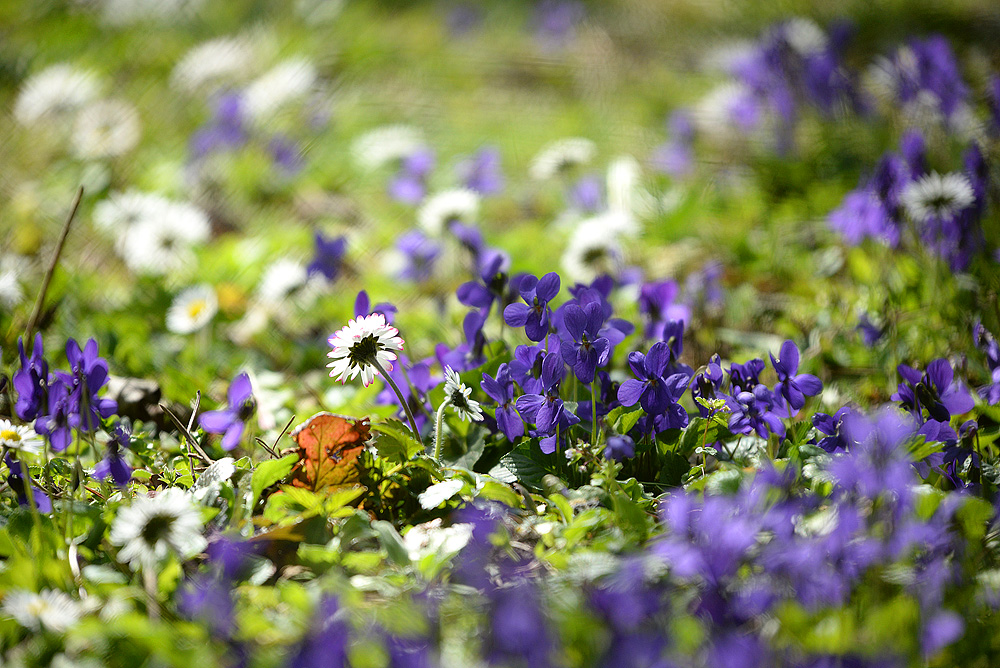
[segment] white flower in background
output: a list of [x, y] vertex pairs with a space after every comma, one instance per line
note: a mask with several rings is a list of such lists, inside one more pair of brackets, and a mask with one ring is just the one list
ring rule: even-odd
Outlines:
[[251, 43], [246, 39], [238, 37], [224, 37], [204, 42], [190, 49], [175, 66], [171, 75], [171, 81], [174, 86], [188, 92], [194, 92], [200, 89], [213, 89], [230, 83], [242, 81], [253, 65], [254, 54]]
[[393, 125], [374, 129], [355, 139], [352, 145], [352, 152], [358, 164], [367, 169], [375, 169], [392, 162], [403, 159], [419, 150], [424, 145], [421, 133], [413, 127], [401, 125]]
[[950, 173], [943, 175], [932, 172], [907, 185], [900, 197], [900, 202], [913, 220], [920, 223], [925, 223], [935, 219], [944, 219], [951, 218], [972, 205], [976, 199], [968, 177], [960, 173]]
[[123, 26], [142, 21], [177, 21], [186, 19], [194, 16], [204, 3], [204, 0], [102, 0], [102, 18], [108, 25]]
[[13, 308], [25, 300], [25, 294], [20, 282], [20, 278], [26, 271], [28, 263], [24, 258], [12, 254], [0, 257], [0, 304], [7, 308]]
[[735, 67], [754, 55], [757, 50], [757, 42], [750, 40], [736, 40], [717, 46], [708, 48], [700, 60], [703, 69], [727, 73], [732, 73]]
[[815, 22], [810, 19], [802, 17], [794, 17], [785, 22], [782, 27], [785, 38], [791, 48], [800, 55], [805, 57], [821, 53], [826, 50], [828, 42], [826, 34]]
[[187, 334], [200, 330], [208, 324], [218, 311], [218, 304], [216, 292], [213, 286], [206, 284], [201, 284], [187, 289], [176, 296], [166, 315], [166, 324], [169, 331], [179, 334]]
[[596, 145], [591, 140], [583, 138], [565, 138], [550, 143], [543, 147], [533, 159], [529, 167], [529, 175], [536, 180], [544, 180], [552, 178], [576, 166], [589, 163], [593, 158], [596, 152]]
[[97, 159], [117, 156], [128, 152], [138, 144], [141, 134], [139, 115], [134, 106], [122, 100], [110, 99], [95, 102], [83, 108], [77, 116], [72, 139], [73, 146], [76, 154], [85, 159]]
[[462, 382], [458, 373], [449, 366], [445, 366], [445, 385], [444, 389], [445, 399], [463, 421], [480, 421], [484, 419], [480, 404], [476, 401], [471, 399], [471, 389]]
[[47, 589], [37, 593], [21, 589], [13, 589], [5, 595], [1, 609], [5, 615], [15, 620], [24, 627], [35, 631], [46, 630], [58, 633], [66, 631], [76, 625], [82, 615], [80, 604], [62, 591]]
[[442, 191], [428, 198], [418, 211], [417, 216], [419, 225], [429, 234], [434, 236], [439, 235], [448, 229], [452, 223], [459, 222], [466, 224], [474, 224], [478, 215], [480, 201], [479, 194], [469, 189], [459, 188]]
[[169, 208], [171, 202], [166, 198], [157, 194], [131, 190], [123, 193], [113, 193], [106, 199], [98, 203], [93, 209], [93, 221], [97, 227], [118, 239], [133, 226], [143, 221], [157, 217], [163, 211]]
[[608, 167], [606, 181], [608, 205], [609, 213], [616, 215], [614, 232], [631, 236], [638, 234], [639, 228], [637, 217], [643, 217], [651, 214], [657, 207], [656, 198], [640, 186], [641, 170], [638, 161], [631, 156], [622, 156], [612, 161]]
[[243, 93], [248, 115], [253, 119], [262, 120], [271, 116], [283, 106], [305, 97], [314, 90], [318, 79], [318, 72], [311, 62], [303, 58], [295, 58], [281, 62], [252, 82]]
[[0, 419], [0, 446], [12, 450], [34, 454], [42, 451], [43, 444], [42, 439], [35, 433], [33, 429], [27, 426], [15, 425], [8, 420], [4, 419]]
[[63, 119], [67, 120], [79, 109], [96, 98], [99, 93], [99, 83], [97, 77], [91, 72], [78, 69], [68, 64], [55, 64], [29, 77], [22, 86], [14, 107], [14, 116], [21, 124], [30, 125], [43, 121]]
[[119, 252], [129, 268], [139, 273], [162, 275], [179, 269], [193, 262], [192, 246], [209, 240], [211, 229], [208, 217], [200, 208], [188, 203], [166, 201], [166, 205], [148, 212], [149, 216], [137, 222], [124, 232], [119, 247]]
[[404, 342], [398, 335], [398, 330], [387, 323], [383, 314], [375, 313], [350, 320], [348, 325], [339, 330], [327, 340], [332, 349], [327, 356], [334, 360], [326, 366], [331, 369], [330, 375], [343, 383], [348, 379], [354, 379], [360, 372], [363, 383], [366, 387], [373, 383], [377, 371], [372, 361], [374, 360], [388, 373], [392, 368], [392, 361], [397, 358], [396, 351], [402, 350]]
[[715, 87], [699, 100], [692, 112], [692, 116], [699, 131], [711, 137], [721, 140], [729, 140], [743, 135], [757, 124], [757, 113], [752, 91], [741, 83], [729, 82]]
[[283, 375], [277, 372], [266, 370], [256, 372], [248, 370], [254, 397], [257, 403], [257, 409], [256, 413], [258, 426], [265, 432], [270, 432], [279, 426], [283, 426], [292, 415], [291, 411], [285, 406], [294, 398], [294, 393], [288, 386]]
[[438, 518], [431, 521], [412, 526], [403, 537], [403, 543], [411, 560], [417, 562], [426, 556], [434, 555], [441, 560], [447, 559], [461, 551], [468, 543], [472, 537], [474, 525], [467, 523], [454, 524], [448, 527], [442, 527], [442, 519]]
[[630, 220], [614, 212], [608, 212], [580, 222], [572, 234], [562, 258], [562, 267], [569, 279], [574, 281], [588, 283], [603, 274], [615, 275], [622, 265], [622, 250], [617, 237], [630, 230], [632, 224]]
[[296, 290], [305, 286], [308, 276], [306, 266], [299, 261], [287, 258], [281, 258], [270, 264], [264, 272], [257, 290], [260, 300], [266, 304], [274, 305], [279, 304], [285, 300]]
[[110, 542], [119, 547], [118, 560], [129, 565], [132, 570], [154, 570], [172, 553], [185, 560], [197, 555], [208, 545], [202, 534], [203, 526], [200, 513], [188, 494], [179, 488], [168, 488], [153, 496], [140, 496], [133, 500], [132, 504], [119, 510], [111, 526]]

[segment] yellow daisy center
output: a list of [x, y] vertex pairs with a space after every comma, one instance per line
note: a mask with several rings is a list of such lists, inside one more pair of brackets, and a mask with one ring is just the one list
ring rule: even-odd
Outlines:
[[6, 429], [1, 431], [0, 432], [0, 441], [5, 442], [20, 442], [22, 439], [21, 434], [17, 431], [13, 429]]
[[187, 311], [190, 318], [195, 319], [207, 308], [207, 304], [205, 300], [199, 299], [190, 303], [187, 308]]

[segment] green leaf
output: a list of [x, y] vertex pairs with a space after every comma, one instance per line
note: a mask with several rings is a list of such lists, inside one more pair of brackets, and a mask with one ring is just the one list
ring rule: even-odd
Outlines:
[[297, 454], [290, 454], [280, 459], [263, 461], [253, 470], [251, 487], [253, 495], [251, 507], [255, 506], [263, 490], [284, 479], [290, 472], [299, 458]]
[[398, 463], [407, 461], [417, 454], [424, 451], [424, 445], [414, 437], [409, 427], [397, 419], [386, 419], [371, 426], [372, 431], [376, 432], [375, 446], [379, 456], [390, 461]]
[[958, 518], [966, 535], [973, 540], [979, 540], [984, 536], [989, 522], [993, 515], [993, 508], [991, 504], [979, 497], [968, 497], [957, 513]]
[[520, 508], [522, 504], [519, 495], [506, 485], [494, 480], [486, 480], [476, 492], [477, 497], [501, 502], [512, 508]]
[[501, 458], [501, 464], [515, 475], [519, 481], [527, 487], [535, 491], [543, 490], [542, 479], [548, 472], [542, 465], [523, 454], [515, 450]]
[[399, 565], [404, 566], [410, 564], [409, 554], [403, 542], [402, 538], [390, 522], [383, 520], [376, 520], [371, 523], [372, 528], [378, 536], [380, 543], [386, 551], [390, 560]]

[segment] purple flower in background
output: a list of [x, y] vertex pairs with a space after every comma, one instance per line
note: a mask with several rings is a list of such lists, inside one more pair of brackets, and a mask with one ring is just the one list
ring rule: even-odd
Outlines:
[[378, 303], [372, 306], [368, 295], [365, 290], [361, 290], [357, 295], [354, 308], [355, 317], [363, 317], [375, 313], [381, 313], [385, 318], [387, 323], [391, 323], [393, 317], [395, 316], [397, 309], [393, 304], [386, 302]]
[[251, 382], [247, 373], [241, 373], [233, 381], [228, 390], [228, 409], [211, 411], [200, 414], [199, 423], [206, 432], [218, 434], [224, 434], [221, 444], [222, 448], [228, 451], [233, 449], [240, 443], [245, 427], [245, 423], [253, 415], [256, 405], [252, 392]]
[[494, 414], [498, 426], [508, 440], [512, 442], [524, 433], [524, 425], [515, 408], [514, 397], [514, 387], [508, 363], [502, 363], [499, 367], [494, 378], [485, 373], [482, 374], [481, 387], [486, 394], [498, 404]]
[[399, 236], [396, 247], [403, 254], [406, 264], [399, 273], [399, 278], [419, 283], [427, 280], [431, 277], [435, 263], [442, 250], [441, 246], [416, 229]]
[[604, 319], [600, 303], [590, 302], [583, 308], [570, 303], [564, 310], [564, 329], [569, 338], [561, 341], [560, 350], [564, 362], [572, 368], [580, 382], [591, 383], [594, 379], [597, 367], [606, 364], [610, 351], [609, 340], [599, 335]]
[[847, 449], [848, 444], [841, 432], [844, 418], [852, 412], [851, 408], [846, 406], [841, 408], [832, 416], [822, 413], [815, 413], [812, 418], [812, 425], [825, 436], [817, 441], [816, 445], [828, 452]]
[[541, 0], [536, 6], [535, 17], [536, 33], [539, 40], [546, 46], [552, 48], [558, 47], [571, 40], [575, 34], [576, 27], [583, 19], [585, 15], [585, 9], [582, 3], [575, 0]]
[[871, 499], [884, 495], [892, 496], [904, 506], [912, 496], [910, 489], [914, 479], [909, 452], [905, 444], [916, 433], [916, 425], [911, 417], [891, 407], [885, 407], [871, 418], [858, 411], [853, 411], [843, 419], [842, 432], [847, 440], [849, 453], [833, 458], [829, 470], [844, 490], [852, 491]]
[[457, 167], [459, 178], [466, 187], [485, 196], [495, 194], [503, 190], [505, 182], [500, 163], [500, 150], [494, 146], [488, 146], [481, 149], [473, 156], [459, 163]]
[[291, 138], [283, 135], [275, 135], [267, 142], [267, 149], [270, 154], [274, 164], [281, 168], [288, 175], [292, 175], [300, 171], [303, 165], [303, 161], [301, 149]]
[[388, 189], [391, 198], [403, 204], [416, 205], [423, 199], [426, 193], [426, 180], [434, 166], [435, 160], [434, 154], [430, 149], [422, 148], [412, 153], [401, 161], [399, 170], [390, 182]]
[[687, 175], [692, 171], [694, 159], [693, 155], [692, 142], [694, 138], [694, 125], [692, 115], [688, 109], [678, 109], [673, 112], [667, 122], [670, 139], [655, 149], [651, 159], [652, 165], [657, 169], [675, 178], [679, 178]]
[[[417, 428], [422, 430], [429, 421], [433, 411], [427, 396], [431, 389], [438, 385], [439, 381], [432, 376], [431, 371], [432, 360], [424, 360], [410, 365], [406, 355], [400, 354], [399, 363], [386, 371], [399, 388], [402, 395], [414, 416]], [[376, 402], [381, 405], [399, 406], [396, 416], [405, 420], [406, 414], [395, 393], [387, 386], [377, 395]]]
[[199, 621], [207, 626], [214, 637], [226, 639], [230, 638], [235, 628], [235, 617], [230, 585], [218, 578], [202, 574], [187, 581], [180, 589], [178, 596], [178, 611], [188, 619]]
[[688, 321], [690, 317], [690, 309], [684, 304], [675, 302], [679, 294], [680, 289], [676, 281], [668, 280], [643, 284], [640, 289], [639, 300], [639, 311], [647, 320], [644, 334], [646, 338], [656, 340], [664, 338], [664, 330], [668, 322], [674, 320]]
[[608, 438], [604, 451], [605, 458], [619, 462], [623, 459], [635, 457], [635, 449], [633, 440], [626, 435], [620, 436], [615, 435]]
[[335, 281], [339, 274], [347, 243], [346, 237], [342, 236], [335, 238], [328, 238], [318, 231], [314, 234], [315, 246], [315, 253], [313, 259], [307, 267], [307, 276], [321, 275], [329, 282]]
[[342, 616], [338, 614], [340, 608], [337, 598], [327, 594], [319, 603], [316, 611], [312, 617], [312, 626], [307, 632], [299, 645], [291, 655], [286, 665], [290, 668], [346, 668], [349, 629]]
[[[24, 474], [21, 468], [21, 463], [9, 451], [4, 460], [8, 468], [9, 474], [6, 482], [15, 493], [20, 506], [26, 506], [29, 504], [28, 497], [24, 484]], [[46, 513], [52, 512], [52, 506], [49, 497], [39, 488], [32, 484], [31, 488], [36, 507], [39, 512]]]
[[249, 138], [244, 119], [243, 110], [243, 101], [240, 95], [231, 93], [220, 95], [216, 102], [215, 114], [212, 121], [198, 129], [192, 136], [190, 142], [190, 152], [193, 159], [197, 161], [217, 152], [232, 150], [245, 145]]
[[646, 355], [636, 350], [629, 354], [628, 363], [636, 377], [623, 382], [618, 391], [618, 398], [622, 405], [629, 406], [639, 403], [648, 415], [655, 416], [667, 413], [675, 414], [679, 421], [683, 421], [683, 426], [687, 424], [687, 414], [677, 403], [687, 388], [689, 376], [683, 373], [675, 373], [666, 377], [671, 356], [668, 344], [662, 341], [654, 344]]
[[19, 418], [26, 421], [34, 420], [47, 402], [46, 396], [48, 377], [48, 365], [45, 359], [41, 334], [36, 335], [30, 359], [26, 356], [23, 342], [19, 337], [18, 345], [21, 367], [13, 376], [13, 384], [18, 396], [15, 406], [15, 411]]
[[961, 382], [954, 379], [954, 373], [949, 362], [944, 358], [931, 361], [923, 375], [917, 370], [904, 364], [898, 365], [897, 370], [903, 379], [892, 396], [892, 401], [899, 401], [903, 407], [923, 422], [923, 411], [926, 410], [930, 418], [946, 423], [954, 415], [960, 415], [972, 409], [975, 404], [972, 396]]
[[456, 291], [457, 298], [463, 305], [479, 309], [488, 315], [495, 301], [503, 299], [507, 283], [507, 275], [502, 269], [507, 259], [504, 255], [497, 253], [486, 263], [481, 268], [478, 281], [470, 281], [463, 284]]
[[765, 369], [766, 365], [762, 359], [754, 358], [742, 364], [736, 363], [731, 364], [729, 372], [732, 386], [741, 391], [752, 391], [759, 383], [759, 375]]
[[945, 647], [959, 640], [965, 632], [965, 623], [962, 615], [950, 610], [939, 610], [924, 621], [921, 637], [921, 649], [928, 660]]
[[598, 175], [587, 175], [582, 177], [574, 184], [569, 193], [569, 198], [572, 208], [585, 213], [595, 213], [604, 209], [604, 186], [603, 181]]
[[547, 304], [558, 295], [560, 287], [560, 277], [554, 272], [550, 272], [539, 279], [532, 275], [526, 275], [521, 278], [517, 288], [525, 304], [516, 303], [508, 305], [504, 311], [505, 322], [512, 327], [524, 327], [526, 336], [531, 340], [537, 342], [544, 339], [549, 330], [549, 320], [552, 314]]
[[860, 332], [864, 343], [869, 348], [874, 346], [882, 337], [884, 333], [884, 329], [877, 327], [872, 323], [867, 314], [862, 314], [855, 329]]
[[815, 396], [822, 391], [822, 382], [816, 376], [809, 374], [797, 374], [800, 359], [798, 347], [791, 340], [786, 340], [781, 346], [779, 360], [770, 353], [770, 358], [779, 380], [774, 389], [775, 393], [781, 395], [796, 412], [804, 406], [806, 396]]
[[483, 652], [489, 663], [505, 666], [531, 666], [535, 668], [545, 668], [552, 665], [549, 659], [552, 643], [536, 588], [530, 580], [522, 580], [511, 586], [494, 589], [488, 593], [489, 603], [487, 617], [489, 621], [483, 643]]
[[771, 432], [783, 437], [785, 433], [785, 427], [780, 418], [772, 411], [774, 404], [772, 395], [766, 386], [759, 384], [754, 388], [752, 392], [742, 391], [735, 395], [729, 403], [731, 411], [728, 426], [730, 431], [735, 434], [748, 434], [755, 432], [761, 438], [766, 440]]
[[979, 388], [979, 395], [990, 405], [995, 405], [1000, 402], [1000, 346], [995, 337], [978, 321], [973, 331], [975, 345], [985, 354], [987, 361], [987, 367], [990, 372], [990, 383]]
[[105, 456], [95, 467], [93, 476], [99, 480], [103, 480], [110, 476], [115, 485], [119, 487], [125, 487], [132, 478], [132, 469], [126, 461], [123, 455], [123, 451], [129, 449], [131, 442], [131, 427], [124, 423], [119, 422], [111, 433], [112, 438], [108, 440]]
[[70, 387], [65, 380], [66, 374], [60, 374], [53, 376], [48, 386], [46, 412], [38, 416], [35, 422], [35, 431], [47, 437], [54, 451], [62, 452], [72, 443], [72, 432], [73, 422], [78, 421], [78, 414], [79, 406], [73, 399]]

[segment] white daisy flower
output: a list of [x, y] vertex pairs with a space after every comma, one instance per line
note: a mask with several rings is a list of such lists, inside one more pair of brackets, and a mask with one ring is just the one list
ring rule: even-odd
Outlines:
[[529, 175], [536, 180], [547, 180], [576, 166], [588, 163], [592, 160], [596, 152], [596, 145], [591, 140], [583, 138], [565, 138], [550, 143], [543, 147], [533, 159], [529, 167]]
[[906, 187], [900, 197], [901, 203], [912, 219], [919, 223], [926, 223], [932, 220], [951, 218], [972, 205], [976, 199], [968, 176], [960, 173], [949, 173], [942, 176], [936, 172], [931, 172]]
[[258, 296], [263, 303], [271, 305], [279, 304], [285, 300], [296, 290], [306, 285], [308, 277], [306, 266], [299, 261], [287, 258], [281, 258], [270, 264], [264, 272], [257, 290]]
[[418, 211], [417, 216], [419, 225], [429, 234], [436, 236], [447, 230], [452, 223], [459, 222], [466, 224], [474, 223], [478, 215], [480, 201], [479, 194], [469, 189], [460, 188], [442, 191], [427, 199]]
[[573, 232], [562, 258], [562, 267], [568, 277], [574, 281], [589, 283], [600, 275], [617, 273], [622, 263], [622, 250], [618, 240], [619, 235], [631, 229], [631, 220], [613, 211], [583, 220]]
[[132, 150], [138, 144], [141, 134], [141, 127], [138, 113], [134, 106], [127, 102], [115, 99], [109, 99], [92, 103], [81, 110], [76, 119], [72, 141], [76, 154], [85, 159], [96, 159], [112, 157], [124, 154]]
[[462, 420], [478, 422], [483, 420], [483, 415], [480, 404], [476, 401], [471, 399], [471, 389], [462, 382], [458, 373], [449, 366], [445, 366], [445, 386], [444, 390], [446, 399]]
[[4, 419], [0, 419], [0, 446], [13, 450], [35, 454], [41, 451], [43, 446], [42, 439], [35, 433], [33, 429], [27, 426], [15, 425], [8, 420]]
[[327, 340], [333, 349], [327, 354], [333, 361], [327, 365], [331, 370], [329, 374], [344, 383], [348, 378], [353, 379], [360, 373], [364, 386], [372, 384], [378, 372], [372, 362], [373, 359], [387, 372], [393, 368], [391, 362], [397, 358], [396, 351], [402, 350], [404, 341], [398, 335], [398, 329], [387, 324], [383, 313], [375, 313], [350, 320], [348, 324]]
[[403, 538], [403, 543], [412, 562], [418, 562], [425, 557], [433, 555], [436, 559], [445, 560], [461, 551], [468, 543], [472, 537], [474, 525], [469, 523], [458, 523], [444, 528], [441, 517], [431, 521], [412, 526]]
[[198, 510], [187, 493], [178, 488], [169, 488], [153, 496], [141, 496], [136, 498], [131, 505], [120, 509], [112, 524], [110, 535], [110, 542], [119, 547], [118, 560], [129, 565], [132, 570], [155, 570], [172, 552], [184, 561], [198, 554], [208, 545], [202, 534], [203, 524]]
[[201, 89], [210, 90], [231, 83], [242, 81], [249, 69], [253, 66], [254, 54], [251, 43], [246, 39], [238, 37], [224, 37], [205, 42], [190, 49], [175, 66], [171, 76], [171, 81], [174, 86], [188, 92], [195, 92]]
[[204, 5], [204, 0], [103, 0], [102, 18], [108, 25], [123, 26], [144, 21], [151, 21], [182, 20], [194, 15]]
[[119, 251], [129, 268], [138, 273], [161, 275], [180, 269], [193, 261], [191, 247], [209, 239], [211, 229], [208, 217], [200, 208], [188, 203], [166, 201], [166, 206], [148, 212], [149, 216], [137, 222], [122, 234]]
[[81, 605], [62, 591], [45, 589], [40, 594], [22, 589], [14, 589], [7, 593], [0, 608], [5, 615], [15, 620], [24, 627], [35, 631], [46, 630], [58, 633], [66, 631], [76, 625], [82, 615]]
[[20, 282], [21, 277], [27, 269], [28, 264], [26, 260], [16, 255], [6, 255], [0, 258], [0, 304], [11, 309], [25, 300], [25, 294]]
[[828, 41], [827, 36], [821, 28], [812, 20], [804, 17], [795, 17], [790, 19], [783, 24], [784, 36], [790, 47], [800, 55], [805, 57], [823, 52], [827, 47]]
[[131, 190], [124, 193], [114, 193], [94, 206], [93, 217], [93, 222], [100, 229], [117, 238], [121, 238], [133, 225], [158, 216], [161, 211], [169, 208], [170, 201], [166, 198], [156, 194]]
[[259, 77], [246, 88], [244, 98], [248, 115], [253, 119], [262, 120], [270, 117], [282, 107], [294, 101], [305, 97], [315, 88], [318, 78], [316, 67], [309, 61], [303, 58], [293, 58], [280, 63]]
[[78, 69], [71, 65], [63, 63], [50, 66], [27, 79], [23, 85], [14, 106], [14, 116], [21, 124], [30, 125], [42, 121], [66, 119], [97, 96], [99, 92], [99, 83], [97, 77], [91, 72]]
[[376, 169], [382, 166], [408, 157], [423, 147], [424, 143], [420, 132], [411, 126], [393, 125], [374, 129], [355, 139], [352, 145], [352, 152], [359, 165], [367, 169]]
[[218, 304], [216, 292], [213, 286], [206, 284], [201, 284], [187, 289], [176, 296], [166, 315], [166, 326], [169, 331], [179, 334], [188, 334], [200, 330], [208, 324], [218, 311]]

